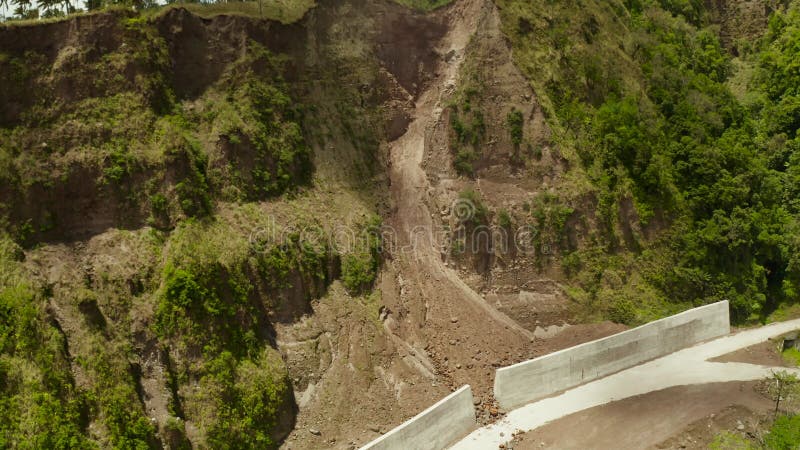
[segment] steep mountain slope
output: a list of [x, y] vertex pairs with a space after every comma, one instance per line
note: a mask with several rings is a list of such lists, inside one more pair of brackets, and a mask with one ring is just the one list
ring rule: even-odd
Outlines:
[[[2, 59], [3, 88], [2, 193], [6, 231], [3, 269], [19, 278], [4, 278], [4, 350], [9, 358], [34, 358], [27, 373], [10, 360], [4, 368], [4, 441], [16, 446], [25, 441], [83, 446], [93, 442], [101, 447], [160, 446], [272, 446], [292, 429], [297, 411], [290, 374], [278, 350], [274, 328], [312, 311], [310, 301], [325, 296], [331, 283], [340, 278], [355, 297], [375, 279], [379, 255], [369, 245], [337, 236], [336, 226], [367, 236], [384, 189], [366, 190], [381, 183], [379, 140], [402, 115], [403, 101], [393, 77], [354, 45], [380, 31], [377, 26], [356, 37], [339, 28], [348, 16], [330, 6], [295, 26], [235, 16], [199, 17], [179, 8], [146, 19], [127, 12], [102, 13], [44, 25], [10, 26], [2, 28]], [[74, 428], [61, 429], [58, 420], [43, 429], [33, 413], [42, 394], [65, 406], [56, 416]], [[47, 377], [55, 370], [60, 384], [31, 389], [29, 377]], [[349, 297], [345, 302], [369, 324], [375, 316]], [[403, 7], [384, 5], [390, 16], [408, 14]], [[25, 308], [32, 324], [12, 325]], [[347, 298], [337, 281], [334, 291]], [[44, 330], [27, 329], [41, 321]]]
[[494, 368], [598, 337], [692, 305], [729, 297], [738, 322], [764, 320], [798, 301], [796, 180], [797, 80], [793, 76], [798, 8], [771, 2], [572, 1], [460, 0], [452, 4], [405, 2], [426, 12], [382, 0], [349, 0], [266, 10], [277, 21], [254, 17], [253, 4], [179, 7], [141, 13], [115, 9], [51, 22], [0, 25], [0, 318], [0, 443], [49, 447], [347, 448], [371, 440], [464, 383], [473, 385], [482, 422], [500, 415], [490, 396]]

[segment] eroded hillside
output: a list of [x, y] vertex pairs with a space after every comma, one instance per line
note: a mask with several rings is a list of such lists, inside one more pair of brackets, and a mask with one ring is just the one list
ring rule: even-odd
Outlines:
[[464, 383], [473, 386], [481, 422], [503, 415], [491, 399], [493, 369], [600, 336], [698, 304], [729, 297], [737, 322], [757, 321], [792, 312], [798, 282], [795, 153], [798, 110], [792, 35], [800, 24], [797, 6], [772, 2], [569, 1], [459, 0], [452, 4], [351, 0], [265, 11], [274, 20], [194, 6], [142, 12], [108, 10], [49, 22], [0, 25], [0, 224], [3, 228], [0, 279], [0, 442], [11, 447], [190, 448], [350, 448], [375, 438]]

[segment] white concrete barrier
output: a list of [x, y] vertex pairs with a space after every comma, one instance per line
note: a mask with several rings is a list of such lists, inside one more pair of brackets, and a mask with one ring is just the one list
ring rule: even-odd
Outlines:
[[472, 393], [469, 385], [465, 385], [416, 416], [361, 448], [361, 450], [439, 450], [444, 448], [468, 434], [475, 428], [476, 424]]
[[494, 394], [502, 408], [512, 409], [581, 384], [668, 354], [703, 341], [730, 334], [729, 308], [727, 300], [686, 311], [682, 313], [652, 322], [630, 330], [496, 370]]

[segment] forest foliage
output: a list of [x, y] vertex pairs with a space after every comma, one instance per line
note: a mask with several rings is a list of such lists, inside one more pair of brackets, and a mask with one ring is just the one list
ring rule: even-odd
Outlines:
[[[502, 2], [504, 19], [515, 46], [517, 62], [539, 90], [563, 147], [574, 149], [577, 161], [593, 187], [597, 229], [582, 249], [563, 249], [573, 277], [571, 293], [578, 299], [628, 323], [639, 323], [684, 307], [728, 299], [735, 322], [764, 319], [783, 304], [797, 302], [800, 286], [798, 183], [800, 148], [797, 131], [800, 126], [800, 2], [772, 13], [767, 31], [738, 57], [753, 70], [745, 98], [735, 96], [728, 83], [735, 69], [731, 52], [722, 45], [703, 2], [627, 0], [623, 11], [601, 2], [587, 2], [580, 17], [566, 17], [580, 7], [572, 0], [556, 6], [548, 18], [542, 17], [534, 5], [512, 0]], [[535, 43], [567, 50], [561, 58], [543, 59]], [[633, 226], [621, 219], [620, 210], [627, 203], [632, 204], [638, 223]]]

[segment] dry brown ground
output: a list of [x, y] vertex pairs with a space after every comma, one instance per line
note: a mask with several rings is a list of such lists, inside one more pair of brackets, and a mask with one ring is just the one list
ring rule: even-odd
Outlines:
[[516, 436], [512, 445], [515, 450], [550, 449], [617, 449], [656, 448], [660, 449], [685, 448], [706, 448], [720, 430], [740, 429], [744, 432], [755, 429], [761, 416], [770, 410], [774, 404], [758, 391], [759, 382], [730, 382], [677, 387], [633, 397], [583, 411], [553, 422], [530, 432]]
[[715, 362], [736, 362], [781, 367], [792, 367], [782, 357], [778, 349], [778, 343], [770, 340], [729, 353], [709, 360]]
[[[314, 305], [314, 315], [303, 322], [278, 329], [279, 345], [300, 380], [297, 395], [300, 406], [297, 425], [283, 448], [351, 448], [366, 443], [419, 412], [461, 385], [470, 384], [475, 395], [479, 421], [486, 424], [504, 413], [492, 403], [493, 374], [497, 368], [624, 330], [624, 326], [608, 323], [569, 326], [541, 334], [550, 325], [562, 326], [574, 317], [556, 282], [545, 280], [533, 286], [509, 281], [502, 300], [444, 262], [434, 232], [440, 224], [441, 205], [454, 198], [461, 185], [453, 179], [433, 187], [430, 178], [443, 167], [451, 167], [447, 156], [433, 150], [441, 140], [442, 110], [459, 79], [459, 71], [474, 33], [479, 29], [506, 62], [497, 67], [531, 96], [530, 89], [510, 62], [510, 52], [498, 28], [497, 14], [492, 3], [484, 0], [463, 0], [435, 13], [433, 22], [446, 24], [447, 33], [429, 45], [440, 57], [417, 92], [410, 92], [415, 104], [407, 113], [411, 120], [404, 132], [388, 145], [391, 203], [385, 222], [398, 236], [390, 258], [386, 261], [378, 286], [380, 300], [361, 306], [340, 306], [347, 298], [327, 298]], [[303, 379], [304, 373], [315, 372], [313, 383]], [[519, 313], [538, 310], [541, 314], [524, 316]], [[531, 280], [532, 273], [522, 271], [525, 280]]]

